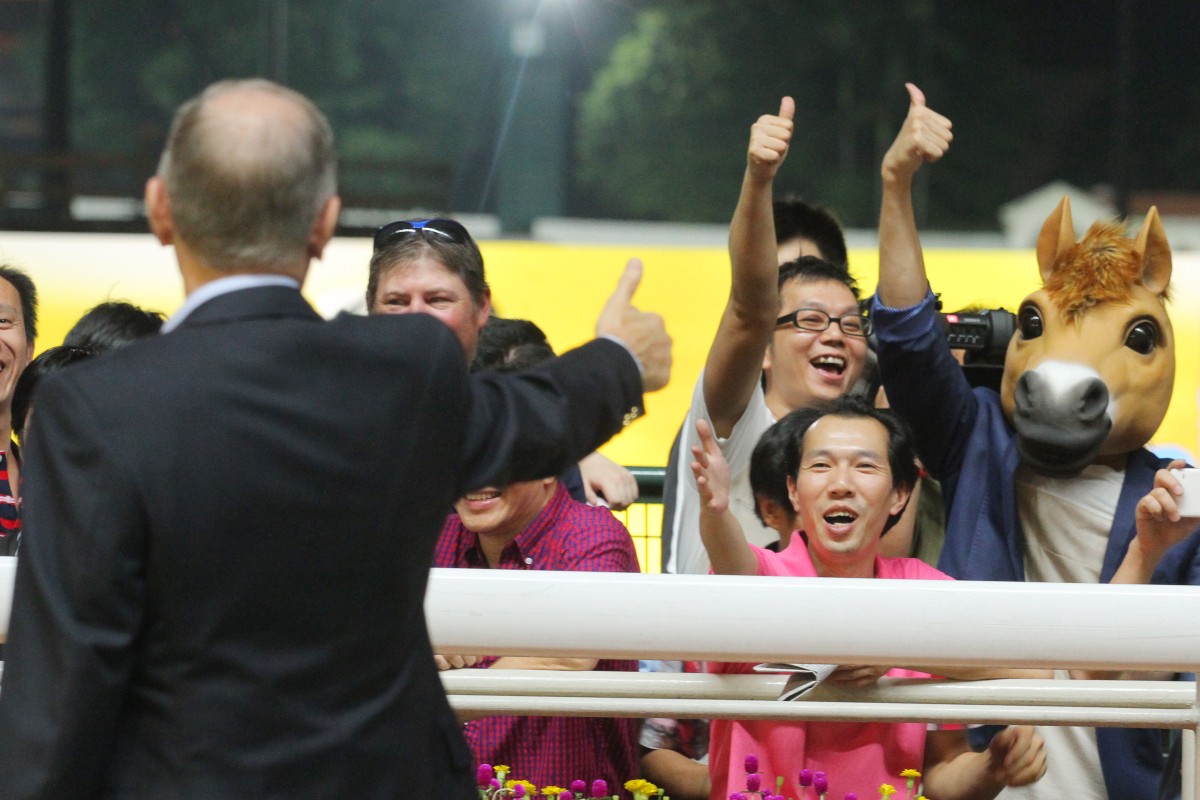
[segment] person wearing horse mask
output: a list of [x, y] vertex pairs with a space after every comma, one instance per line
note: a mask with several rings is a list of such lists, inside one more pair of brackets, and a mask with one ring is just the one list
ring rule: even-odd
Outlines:
[[[925, 161], [936, 161], [950, 148], [951, 121], [927, 107], [921, 90], [909, 83], [910, 110], [882, 165], [883, 192], [880, 223], [880, 281], [873, 312], [883, 384], [894, 409], [912, 425], [925, 466], [942, 483], [947, 503], [946, 540], [938, 568], [958, 579], [1065, 582], [1137, 582], [1152, 574], [1155, 583], [1200, 584], [1196, 536], [1156, 553], [1151, 567], [1124, 563], [1138, 558], [1141, 547], [1129, 548], [1135, 537], [1135, 506], [1154, 489], [1156, 472], [1170, 465], [1144, 448], [1166, 412], [1174, 376], [1173, 332], [1165, 307], [1171, 269], [1171, 253], [1156, 212], [1152, 208], [1138, 237], [1129, 240], [1120, 225], [1097, 223], [1077, 245], [1066, 198], [1047, 221], [1038, 240], [1037, 257], [1044, 285], [1020, 304], [1017, 333], [1009, 344], [1001, 390], [970, 389], [938, 325], [912, 209], [912, 178]], [[1164, 772], [1161, 731], [1108, 728], [1042, 728], [1051, 770], [1037, 786], [1005, 790], [1001, 798], [1148, 800], [1177, 793], [1179, 772]]]

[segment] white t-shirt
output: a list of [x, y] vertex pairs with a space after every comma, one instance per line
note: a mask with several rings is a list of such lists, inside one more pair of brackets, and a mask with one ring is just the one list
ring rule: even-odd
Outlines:
[[[708, 574], [710, 563], [699, 533], [700, 497], [690, 466], [692, 461], [691, 448], [700, 443], [694, 422], [701, 418], [711, 423], [703, 392], [703, 372], [694, 389], [691, 406], [680, 437], [677, 461], [675, 513], [671, 528], [670, 556], [664, 571], [679, 574]], [[778, 541], [778, 533], [760, 522], [755, 512], [755, 504], [749, 482], [749, 468], [751, 455], [761, 436], [776, 421], [766, 405], [761, 383], [757, 383], [746, 408], [728, 436], [716, 440], [730, 468], [730, 508], [751, 543], [762, 546]]]
[[[1027, 582], [1098, 583], [1112, 523], [1125, 474], [1107, 467], [1094, 465], [1087, 467], [1077, 478], [1059, 479], [1038, 475], [1022, 466], [1016, 474], [1016, 486], [1019, 518], [1024, 535], [1024, 562]], [[1002, 800], [1058, 800], [1069, 797], [1075, 800], [1108, 800], [1094, 728], [1039, 725], [1038, 730], [1045, 741], [1048, 773], [1039, 781], [1031, 786], [1004, 789], [998, 797]], [[1068, 674], [1061, 670], [1055, 677], [1068, 678]]]

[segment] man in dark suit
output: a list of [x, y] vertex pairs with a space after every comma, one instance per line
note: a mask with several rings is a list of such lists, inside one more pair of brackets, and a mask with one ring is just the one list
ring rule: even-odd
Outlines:
[[0, 798], [73, 798], [386, 800], [474, 796], [468, 753], [437, 678], [422, 612], [431, 552], [446, 510], [466, 489], [553, 474], [590, 451], [640, 413], [640, 393], [665, 384], [671, 358], [662, 320], [629, 305], [638, 275], [628, 272], [597, 322], [598, 339], [526, 376], [468, 376], [461, 345], [445, 325], [430, 316], [320, 319], [298, 292], [311, 258], [320, 256], [338, 217], [332, 136], [322, 115], [303, 97], [265, 81], [219, 83], [179, 109], [158, 171], [145, 192], [152, 230], [163, 244], [173, 244], [189, 299], [163, 329], [169, 332], [49, 377], [41, 387], [27, 467], [27, 533], [19, 570], [0, 708]]

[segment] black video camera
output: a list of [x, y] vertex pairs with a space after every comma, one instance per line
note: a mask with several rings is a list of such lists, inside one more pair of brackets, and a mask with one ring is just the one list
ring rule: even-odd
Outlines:
[[967, 363], [1002, 364], [1010, 341], [1016, 330], [1016, 315], [1004, 309], [988, 309], [940, 314], [946, 333], [947, 342], [951, 348], [962, 349], [968, 352]]

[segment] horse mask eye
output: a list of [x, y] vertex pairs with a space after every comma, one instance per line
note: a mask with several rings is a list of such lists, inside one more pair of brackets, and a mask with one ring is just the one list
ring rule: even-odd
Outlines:
[[1025, 306], [1019, 310], [1018, 322], [1022, 338], [1028, 340], [1040, 337], [1043, 332], [1043, 321], [1040, 312], [1036, 307], [1030, 306]]
[[1142, 355], [1146, 355], [1153, 351], [1158, 341], [1158, 329], [1154, 322], [1147, 320], [1141, 320], [1130, 329], [1125, 340], [1125, 346]]

